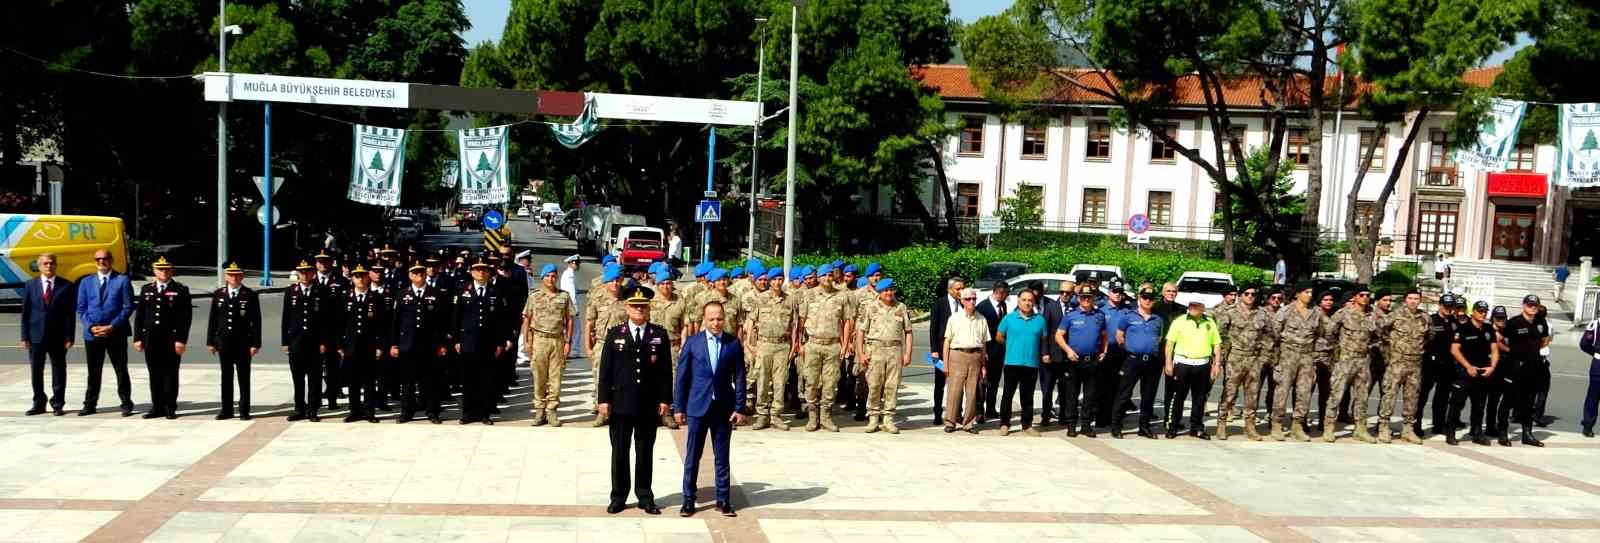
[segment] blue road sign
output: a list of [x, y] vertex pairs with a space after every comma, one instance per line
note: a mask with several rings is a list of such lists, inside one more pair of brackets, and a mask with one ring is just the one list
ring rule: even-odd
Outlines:
[[1144, 214], [1135, 214], [1130, 217], [1128, 224], [1129, 231], [1135, 234], [1143, 234], [1147, 232], [1149, 228], [1149, 218]]
[[720, 212], [721, 200], [703, 200], [699, 202], [695, 216], [697, 222], [720, 222], [721, 213]]
[[484, 215], [482, 219], [483, 224], [486, 229], [499, 229], [504, 224], [504, 217], [500, 211], [496, 210], [489, 210]]

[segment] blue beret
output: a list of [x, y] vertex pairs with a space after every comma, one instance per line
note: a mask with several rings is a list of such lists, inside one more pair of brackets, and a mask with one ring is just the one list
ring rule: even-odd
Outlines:
[[547, 264], [543, 266], [542, 265], [539, 276], [541, 277], [545, 275], [552, 274], [556, 273], [557, 269], [556, 265], [552, 264]]
[[801, 277], [816, 275], [816, 270], [811, 266], [808, 265], [800, 268], [800, 273]]
[[705, 276], [713, 269], [713, 265], [709, 262], [703, 262], [694, 268], [694, 276], [698, 278]]
[[827, 275], [831, 273], [834, 268], [833, 264], [829, 263], [823, 263], [816, 271], [817, 275]]
[[739, 266], [734, 266], [729, 272], [729, 278], [735, 279], [743, 277], [745, 275], [745, 271], [743, 267]]
[[745, 265], [746, 272], [753, 276], [764, 274], [766, 273], [766, 267], [760, 260], [752, 259]]
[[614, 255], [607, 254], [602, 257], [600, 261], [602, 265], [617, 261]]
[[622, 272], [621, 266], [614, 263], [609, 263], [604, 266], [601, 280], [607, 282], [616, 280], [621, 276]]
[[714, 282], [724, 278], [728, 274], [727, 270], [720, 268], [715, 268], [708, 273], [707, 276], [708, 281]]
[[658, 261], [651, 264], [647, 269], [650, 273], [654, 273], [664, 265], [664, 262]]
[[872, 275], [878, 273], [882, 270], [882, 266], [876, 262], [872, 262], [867, 265], [864, 272], [864, 275]]
[[654, 274], [656, 281], [661, 282], [667, 282], [671, 280], [672, 274], [671, 270], [665, 267], [661, 267], [656, 270]]
[[853, 264], [846, 264], [843, 268], [843, 273], [852, 274], [858, 271], [857, 267]]
[[840, 259], [836, 259], [830, 263], [834, 269], [841, 269], [845, 264], [844, 260]]
[[894, 283], [893, 279], [886, 278], [877, 282], [875, 287], [877, 291], [882, 292], [894, 288]]
[[867, 279], [863, 277], [857, 279], [855, 283], [855, 288], [860, 288], [864, 287], [867, 283]]
[[765, 275], [767, 279], [779, 279], [783, 278], [783, 272], [782, 268], [776, 267], [769, 269]]

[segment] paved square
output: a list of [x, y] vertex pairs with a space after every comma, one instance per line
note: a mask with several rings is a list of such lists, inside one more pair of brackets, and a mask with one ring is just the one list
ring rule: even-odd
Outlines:
[[146, 420], [39, 416], [20, 418], [6, 418], [0, 426], [0, 498], [136, 500], [146, 496], [211, 451], [231, 439], [247, 425], [238, 422]]
[[761, 527], [772, 543], [853, 542], [911, 541], [934, 543], [978, 543], [982, 542], [1009, 543], [1024, 541], [1076, 542], [1131, 541], [1194, 542], [1258, 542], [1264, 540], [1241, 528], [1228, 526], [1142, 525], [1135, 524], [1012, 523], [852, 521], [761, 520]]

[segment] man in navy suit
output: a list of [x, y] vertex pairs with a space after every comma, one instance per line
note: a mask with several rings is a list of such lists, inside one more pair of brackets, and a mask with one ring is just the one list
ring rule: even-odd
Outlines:
[[123, 417], [132, 416], [134, 404], [131, 395], [131, 382], [128, 370], [128, 351], [127, 338], [131, 333], [130, 320], [133, 310], [132, 292], [129, 277], [113, 270], [114, 258], [109, 250], [100, 249], [94, 255], [97, 273], [80, 281], [76, 298], [77, 317], [84, 325], [83, 338], [87, 353], [87, 387], [80, 416], [95, 415], [101, 386], [101, 376], [105, 359], [109, 356], [117, 382], [116, 388]]
[[32, 407], [25, 413], [30, 416], [45, 412], [46, 397], [43, 387], [43, 369], [47, 355], [51, 368], [52, 392], [49, 402], [56, 416], [63, 415], [66, 376], [65, 355], [74, 342], [76, 319], [72, 285], [68, 280], [55, 276], [56, 258], [53, 253], [42, 253], [36, 258], [40, 273], [38, 280], [28, 281], [25, 286], [21, 315], [23, 330], [21, 345], [28, 353], [31, 366], [31, 381], [33, 390]]
[[685, 340], [677, 365], [677, 380], [674, 384], [673, 411], [679, 425], [687, 424], [687, 433], [683, 487], [684, 501], [679, 515], [686, 517], [694, 513], [698, 470], [707, 434], [711, 435], [715, 466], [716, 508], [725, 517], [737, 516], [731, 505], [730, 488], [729, 444], [733, 426], [743, 424], [744, 391], [746, 376], [743, 349], [738, 339], [731, 334], [721, 334], [724, 309], [719, 302], [710, 302], [703, 310], [702, 321], [703, 331]]

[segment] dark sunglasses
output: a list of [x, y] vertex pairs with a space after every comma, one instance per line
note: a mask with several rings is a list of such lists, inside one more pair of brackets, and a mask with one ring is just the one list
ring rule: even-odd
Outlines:
[[966, 302], [975, 302], [977, 298], [973, 297], [968, 297], [966, 298], [961, 298], [961, 301]]
[[94, 257], [95, 262], [96, 261], [107, 261], [111, 260], [111, 257]]
[[1242, 292], [1242, 296], [1247, 296], [1252, 297], [1256, 295], [1257, 293], [1253, 291], [1247, 291], [1243, 293]]

